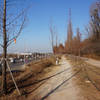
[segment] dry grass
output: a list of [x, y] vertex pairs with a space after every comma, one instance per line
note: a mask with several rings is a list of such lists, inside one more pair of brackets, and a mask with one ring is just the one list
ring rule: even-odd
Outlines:
[[100, 55], [92, 54], [86, 54], [88, 55], [83, 55], [83, 57], [92, 58], [98, 60], [100, 60]]
[[[27, 66], [25, 70], [26, 71], [20, 72], [14, 72], [13, 74], [15, 78], [17, 84], [19, 88], [23, 95], [24, 94], [26, 93], [26, 90], [28, 90], [34, 87], [35, 83], [35, 82], [38, 78], [39, 77], [40, 77], [46, 73], [43, 73], [43, 70], [45, 70], [45, 68], [49, 68], [50, 66], [55, 65], [55, 58], [53, 57], [50, 58], [46, 59], [43, 59], [39, 61], [34, 63], [35, 62], [33, 62], [29, 64], [27, 64]], [[10, 100], [14, 97], [14, 99], [17, 95], [18, 97], [18, 95], [17, 91], [16, 91], [13, 83], [9, 74], [7, 74], [7, 80], [8, 88], [7, 86], [8, 90], [8, 95], [4, 97], [5, 96], [0, 95], [2, 96], [0, 98], [4, 100], [6, 100], [6, 98], [10, 98]], [[49, 69], [48, 71], [50, 71]]]
[[74, 66], [73, 71], [75, 71], [79, 69], [80, 68], [82, 68], [82, 70], [74, 79], [74, 80], [76, 84], [80, 89], [80, 94], [84, 96], [86, 99], [87, 100], [100, 100], [100, 68], [93, 66], [90, 65], [81, 60], [77, 60], [77, 61], [74, 59], [69, 57], [71, 64]]

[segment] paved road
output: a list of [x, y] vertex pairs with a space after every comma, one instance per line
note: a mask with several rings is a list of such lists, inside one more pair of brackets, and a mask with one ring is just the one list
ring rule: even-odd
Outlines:
[[[40, 60], [41, 58], [35, 58], [37, 59], [34, 58], [30, 60], [27, 59], [26, 62], [17, 61], [16, 63], [10, 63], [9, 65], [12, 71], [21, 71], [25, 69], [25, 65], [32, 62], [36, 62]], [[0, 65], [0, 67], [0, 73], [2, 70]], [[49, 56], [48, 55], [48, 57], [49, 57]], [[42, 58], [42, 59], [43, 59], [44, 58]], [[7, 70], [8, 72], [8, 69]]]
[[41, 60], [39, 59], [36, 60], [34, 59], [32, 60], [27, 60], [26, 62], [22, 62], [14, 63], [10, 64], [11, 71], [12, 70], [24, 70], [25, 69], [25, 65], [28, 65], [26, 64], [33, 62]]
[[[25, 62], [20, 62], [22, 61], [14, 63], [10, 63], [9, 65], [12, 71], [21, 71], [25, 69], [25, 65], [29, 63], [35, 61], [33, 62], [40, 60], [39, 59], [35, 60], [28, 60]], [[0, 71], [2, 71], [1, 66], [0, 67]], [[8, 72], [8, 69], [7, 70]]]

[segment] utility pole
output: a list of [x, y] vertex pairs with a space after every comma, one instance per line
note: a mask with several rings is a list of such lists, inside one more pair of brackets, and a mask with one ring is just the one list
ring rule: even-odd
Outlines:
[[2, 91], [5, 95], [7, 93], [7, 89], [6, 76], [6, 70], [7, 64], [6, 66], [7, 53], [7, 40], [6, 27], [6, 0], [4, 0], [4, 4], [3, 13], [3, 60], [2, 73]]

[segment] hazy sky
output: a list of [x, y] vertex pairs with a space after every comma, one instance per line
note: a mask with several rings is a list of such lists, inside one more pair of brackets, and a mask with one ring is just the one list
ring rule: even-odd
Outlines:
[[52, 17], [53, 23], [56, 26], [58, 33], [59, 42], [64, 43], [67, 37], [67, 27], [68, 21], [69, 15], [68, 17], [69, 12], [68, 12], [70, 7], [72, 11], [72, 20], [74, 35], [76, 34], [76, 28], [79, 27], [81, 32], [84, 33], [84, 26], [88, 24], [89, 20], [89, 11], [90, 5], [96, 0], [26, 0], [26, 4], [31, 3], [32, 3], [32, 7], [29, 9], [28, 14], [28, 19], [27, 24], [25, 28], [20, 36], [17, 40], [16, 44], [13, 43], [8, 49], [9, 52], [35, 52], [33, 51], [46, 52], [51, 51], [50, 35], [49, 26], [50, 20]]

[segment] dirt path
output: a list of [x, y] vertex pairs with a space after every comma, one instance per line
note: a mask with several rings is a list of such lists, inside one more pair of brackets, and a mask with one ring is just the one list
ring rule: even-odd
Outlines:
[[87, 59], [86, 62], [94, 66], [99, 67], [100, 67], [100, 61], [99, 61], [92, 59]]
[[[72, 72], [71, 66], [69, 62], [70, 61], [67, 61], [65, 57], [62, 57], [62, 59], [58, 69], [53, 71], [51, 71], [53, 72], [48, 74], [51, 75], [49, 74], [53, 75], [55, 72], [55, 71], [57, 72], [55, 73], [60, 73], [58, 74], [55, 76], [45, 81], [44, 82], [39, 88], [34, 91], [34, 93], [31, 93], [30, 97], [29, 95], [29, 100], [84, 100], [84, 98], [83, 97], [79, 95], [79, 88], [76, 86], [75, 85], [73, 79], [73, 77], [79, 73], [79, 71], [75, 73], [76, 72]], [[61, 73], [58, 72], [63, 72]]]

